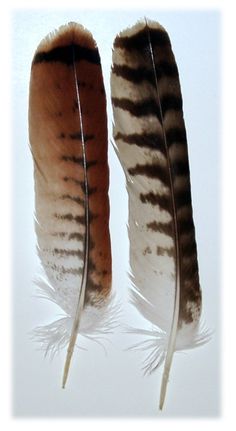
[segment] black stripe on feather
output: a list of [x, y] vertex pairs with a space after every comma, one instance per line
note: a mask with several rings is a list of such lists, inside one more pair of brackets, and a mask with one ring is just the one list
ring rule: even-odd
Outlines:
[[[139, 51], [149, 46], [147, 35], [147, 30], [145, 26], [143, 29], [133, 35], [129, 36], [117, 37], [114, 42], [114, 48], [122, 48], [128, 51], [135, 51], [135, 50]], [[170, 40], [168, 34], [164, 31], [160, 29], [155, 29], [149, 28], [151, 39], [153, 46], [157, 46], [162, 47], [170, 45]]]
[[75, 60], [76, 62], [84, 60], [90, 63], [100, 65], [100, 57], [97, 49], [90, 49], [83, 46], [79, 46], [78, 44], [71, 44], [66, 46], [57, 47], [47, 52], [46, 51], [38, 52], [34, 57], [32, 65], [45, 62], [49, 63], [50, 62], [58, 62], [66, 64], [68, 66], [72, 66]]

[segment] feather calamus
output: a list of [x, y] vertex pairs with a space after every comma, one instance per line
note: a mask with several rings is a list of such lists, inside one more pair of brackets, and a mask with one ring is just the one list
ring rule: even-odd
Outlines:
[[58, 348], [68, 346], [63, 378], [64, 388], [78, 332], [85, 335], [95, 333], [109, 321], [109, 307], [111, 303], [111, 253], [109, 229], [109, 203], [108, 196], [109, 176], [107, 156], [107, 130], [106, 101], [99, 52], [91, 34], [79, 24], [71, 23], [64, 26], [43, 40], [36, 51], [32, 63], [30, 86], [29, 113], [29, 132], [31, 148], [34, 161], [36, 231], [38, 244], [38, 253], [48, 281], [41, 289], [44, 295], [56, 303], [66, 313], [63, 318], [39, 329], [38, 333], [40, 340], [48, 350], [54, 351]]
[[[207, 335], [199, 332], [199, 323], [201, 311], [201, 291], [199, 283], [197, 253], [192, 212], [189, 167], [186, 134], [183, 116], [181, 92], [177, 67], [168, 35], [164, 28], [156, 22], [143, 21], [120, 33], [114, 41], [111, 86], [114, 121], [113, 133], [116, 146], [116, 151], [126, 176], [129, 199], [129, 216], [130, 262], [132, 286], [131, 295], [133, 304], [139, 311], [155, 328], [151, 334], [152, 338], [150, 345], [153, 349], [146, 362], [146, 371], [152, 371], [164, 361], [164, 365], [159, 406], [162, 410], [174, 351], [192, 348], [206, 341]], [[148, 331], [140, 330], [141, 334], [148, 335]]]

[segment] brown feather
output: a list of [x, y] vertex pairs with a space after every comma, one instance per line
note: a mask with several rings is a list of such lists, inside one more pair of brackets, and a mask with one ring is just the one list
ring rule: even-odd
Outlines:
[[31, 73], [29, 108], [29, 134], [35, 169], [35, 186], [36, 228], [40, 258], [50, 283], [58, 296], [58, 304], [74, 322], [74, 339], [69, 348], [71, 357], [79, 328], [81, 317], [88, 307], [94, 307], [98, 310], [107, 304], [111, 288], [111, 253], [109, 229], [109, 202], [108, 197], [109, 175], [107, 156], [108, 141], [107, 134], [106, 102], [99, 53], [91, 34], [80, 25], [70, 23], [49, 36], [41, 42], [34, 56]]

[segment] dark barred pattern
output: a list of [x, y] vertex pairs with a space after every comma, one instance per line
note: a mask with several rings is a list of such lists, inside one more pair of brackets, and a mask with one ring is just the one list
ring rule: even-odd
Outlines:
[[[186, 132], [183, 117], [183, 107], [177, 66], [171, 48], [169, 37], [165, 30], [156, 24], [156, 28], [151, 28], [155, 25], [144, 24], [137, 27], [136, 33], [129, 35], [125, 32], [116, 38], [114, 48], [111, 86], [115, 88], [112, 98], [115, 122], [114, 135], [117, 145], [120, 158], [137, 189], [136, 196], [140, 203], [140, 213], [147, 210], [147, 204], [152, 205], [152, 212], [147, 214], [146, 227], [147, 231], [157, 232], [172, 238], [175, 246], [169, 253], [167, 246], [156, 244], [158, 257], [166, 256], [176, 259], [176, 249], [180, 258], [176, 264], [180, 268], [181, 296], [179, 315], [179, 326], [181, 321], [188, 323], [195, 318], [188, 306], [193, 301], [200, 312], [201, 302], [201, 295], [198, 277], [198, 268], [194, 226], [193, 222]], [[135, 126], [130, 128], [128, 119], [123, 121], [126, 112], [138, 122], [140, 118], [143, 122], [139, 130], [135, 130]], [[148, 258], [152, 248], [147, 242], [142, 249], [150, 250], [142, 254]], [[162, 222], [158, 221], [158, 210], [162, 215], [165, 210], [168, 216], [163, 215]], [[157, 188], [160, 181], [163, 188]], [[150, 188], [146, 185], [152, 180]], [[155, 185], [154, 179], [159, 181]], [[152, 129], [157, 130], [155, 134]]]
[[[55, 213], [54, 216], [57, 219], [64, 221], [75, 222], [78, 224], [85, 225], [85, 217], [84, 215], [80, 215], [74, 216], [74, 215], [70, 213], [66, 214], [59, 214]], [[89, 215], [89, 220], [92, 221], [97, 218], [96, 214], [92, 214], [90, 210]]]
[[133, 102], [129, 99], [123, 98], [120, 99], [116, 98], [112, 98], [112, 102], [114, 107], [117, 107], [123, 110], [127, 111], [131, 114], [136, 117], [140, 117], [150, 115], [157, 115], [159, 119], [160, 115], [159, 112], [159, 108], [157, 102], [151, 98], [146, 100], [143, 100], [139, 102]]
[[62, 265], [50, 264], [48, 264], [44, 265], [48, 268], [52, 269], [52, 270], [64, 275], [67, 274], [74, 275], [72, 276], [82, 275], [83, 269], [84, 268], [67, 268]]
[[68, 241], [75, 240], [79, 242], [80, 242], [84, 240], [84, 235], [80, 234], [82, 233], [75, 232], [71, 233], [63, 232], [54, 232], [50, 234], [54, 237], [57, 237], [63, 239], [70, 240]]
[[[69, 134], [70, 139], [74, 140], [78, 140], [81, 141], [81, 132], [74, 132], [76, 133]], [[84, 135], [83, 137], [83, 141], [86, 142], [90, 140], [94, 139], [95, 136], [91, 134], [92, 135]]]
[[142, 165], [138, 164], [132, 168], [128, 168], [128, 173], [133, 176], [140, 175], [146, 176], [146, 177], [160, 180], [164, 185], [168, 186], [169, 184], [169, 179], [167, 170], [161, 166], [153, 163], [154, 164], [150, 164]]
[[61, 249], [55, 248], [54, 250], [53, 248], [52, 254], [55, 254], [60, 256], [61, 257], [69, 256], [80, 257], [78, 258], [82, 259], [84, 255], [84, 252], [78, 249], [79, 250], [65, 249]]
[[142, 81], [147, 81], [153, 85], [154, 87], [155, 85], [155, 80], [152, 71], [146, 68], [142, 67], [141, 67], [137, 69], [129, 67], [130, 66], [120, 65], [114, 64], [112, 70], [113, 73], [117, 76], [119, 76], [125, 79], [130, 82], [138, 84], [144, 82]]
[[147, 227], [149, 231], [150, 230], [162, 233], [168, 236], [172, 237], [173, 235], [173, 226], [172, 222], [166, 223], [161, 223], [154, 220], [153, 222], [147, 223]]
[[162, 209], [163, 209], [171, 213], [172, 209], [170, 203], [170, 201], [169, 196], [163, 195], [158, 194], [160, 193], [155, 193], [151, 191], [151, 192], [145, 194], [141, 193], [140, 195], [140, 199], [142, 203], [149, 203], [154, 206], [157, 205]]
[[166, 113], [171, 110], [178, 111], [182, 111], [182, 98], [171, 95], [166, 95], [160, 99], [161, 107], [161, 114], [160, 112], [160, 108], [158, 100], [152, 98], [146, 99], [141, 100], [143, 101], [136, 102], [138, 101], [133, 102], [129, 99], [125, 98], [112, 98], [113, 107], [117, 107], [127, 111], [134, 116], [139, 117], [143, 116], [152, 115], [156, 116], [160, 123], [162, 121], [162, 117], [164, 118]]
[[[81, 132], [77, 132], [67, 135], [64, 133], [62, 131], [58, 137], [58, 139], [66, 139], [68, 138], [74, 140], [82, 141], [82, 139]], [[85, 142], [89, 140], [94, 138], [94, 136], [90, 135], [92, 136], [87, 135], [89, 136], [84, 135], [86, 136], [83, 136], [83, 141]]]
[[[129, 66], [124, 65], [120, 65], [114, 64], [112, 68], [112, 71], [115, 75], [133, 83], [138, 84], [142, 83], [142, 82], [146, 81], [154, 87], [156, 86], [155, 77], [152, 70], [146, 67], [133, 68]], [[175, 64], [168, 63], [163, 61], [158, 64], [156, 70], [157, 78], [158, 80], [164, 77], [174, 78], [178, 78], [178, 70]]]
[[181, 127], [169, 127], [165, 132], [165, 134], [167, 142], [168, 147], [169, 147], [173, 144], [175, 144], [187, 146], [187, 141], [185, 128]]
[[74, 61], [78, 62], [84, 60], [90, 63], [100, 65], [100, 57], [97, 49], [90, 49], [83, 46], [76, 45], [74, 44], [65, 46], [57, 47], [47, 52], [46, 51], [38, 52], [35, 56], [33, 60], [32, 66], [39, 63], [48, 62], [46, 63], [53, 62], [58, 62], [66, 64], [68, 66], [72, 66]]
[[136, 145], [139, 147], [142, 147], [160, 151], [161, 152], [165, 153], [163, 146], [163, 141], [162, 143], [163, 138], [162, 133], [159, 137], [157, 133], [144, 133], [140, 134], [136, 133], [128, 135], [123, 134], [119, 132], [115, 135], [114, 139], [117, 141], [117, 140], [121, 140], [126, 143]]
[[[126, 37], [122, 37], [118, 36], [114, 42], [114, 48], [122, 48], [132, 53], [132, 51], [142, 51], [144, 54], [147, 47], [147, 28], [143, 28], [142, 30], [135, 34], [131, 36]], [[170, 42], [168, 34], [164, 31], [160, 29], [151, 29], [152, 44], [155, 46], [162, 47], [169, 46]]]
[[62, 201], [63, 200], [67, 200], [67, 199], [77, 203], [78, 204], [85, 206], [84, 205], [84, 199], [79, 196], [72, 196], [68, 194], [61, 196]]
[[74, 221], [79, 224], [85, 225], [85, 216], [74, 216], [73, 214], [69, 213], [67, 214], [54, 214], [54, 216], [55, 218], [60, 220], [72, 222]]
[[[85, 187], [84, 182], [73, 177], [65, 176], [64, 178], [63, 176], [63, 181], [68, 182], [74, 183], [75, 185], [79, 185], [83, 191], [84, 192]], [[88, 187], [88, 194], [89, 196], [97, 192], [97, 187]]]
[[[83, 167], [84, 161], [82, 157], [78, 157], [72, 156], [63, 155], [62, 157], [61, 155], [61, 160], [68, 162], [71, 162], [77, 164]], [[86, 161], [86, 165], [87, 169], [91, 167], [96, 165], [97, 164], [97, 160], [93, 160], [89, 161]]]

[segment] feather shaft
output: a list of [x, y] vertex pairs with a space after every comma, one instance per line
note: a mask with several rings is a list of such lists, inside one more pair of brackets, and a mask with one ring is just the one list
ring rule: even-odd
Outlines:
[[178, 325], [179, 312], [180, 298], [180, 261], [179, 242], [178, 227], [177, 214], [175, 202], [175, 197], [171, 167], [171, 163], [168, 149], [163, 117], [162, 106], [158, 86], [155, 63], [151, 39], [150, 32], [148, 25], [146, 20], [146, 26], [153, 70], [155, 81], [156, 90], [158, 103], [160, 111], [160, 120], [162, 128], [163, 134], [163, 138], [170, 182], [170, 189], [172, 212], [173, 216], [174, 232], [174, 241], [176, 261], [176, 266], [175, 283], [176, 287], [175, 292], [174, 306], [174, 310], [170, 333], [162, 378], [159, 407], [161, 411], [164, 404], [170, 370], [175, 349]]
[[83, 159], [84, 179], [84, 195], [85, 199], [84, 203], [85, 209], [85, 226], [84, 253], [84, 264], [83, 273], [80, 292], [74, 320], [68, 347], [66, 360], [64, 368], [62, 387], [65, 388], [66, 383], [69, 371], [71, 361], [79, 329], [79, 325], [82, 313], [84, 306], [85, 294], [88, 278], [89, 247], [89, 203], [88, 188], [87, 167], [86, 152], [84, 136], [84, 129], [83, 124], [81, 104], [79, 92], [77, 70], [76, 72], [75, 60], [74, 47], [73, 49], [73, 67], [75, 83], [77, 101], [78, 105], [78, 110], [79, 120], [81, 128], [81, 133], [82, 155]]

